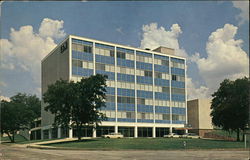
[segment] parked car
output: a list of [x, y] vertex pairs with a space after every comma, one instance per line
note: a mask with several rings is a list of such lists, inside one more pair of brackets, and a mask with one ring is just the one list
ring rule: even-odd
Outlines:
[[103, 135], [104, 138], [123, 138], [124, 136], [120, 133], [109, 133], [111, 134]]
[[184, 135], [180, 135], [180, 138], [200, 138], [200, 136], [199, 136], [194, 133], [185, 133]]
[[169, 133], [168, 135], [164, 135], [163, 137], [168, 138], [179, 138], [180, 135], [179, 135], [175, 133]]

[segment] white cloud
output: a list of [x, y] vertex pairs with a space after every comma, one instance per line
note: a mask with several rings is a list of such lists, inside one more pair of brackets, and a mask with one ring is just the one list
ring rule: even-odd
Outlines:
[[35, 33], [32, 26], [28, 25], [20, 27], [18, 30], [11, 28], [10, 36], [9, 39], [0, 39], [1, 49], [0, 48], [1, 54], [1, 68], [11, 70], [16, 69], [20, 69], [23, 71], [30, 72], [35, 83], [40, 87], [40, 77], [41, 73], [40, 68], [42, 58], [46, 56], [56, 45], [54, 40], [65, 36], [65, 33], [63, 29], [63, 21], [54, 20], [46, 18], [44, 18], [41, 24], [39, 29], [39, 33]]
[[[178, 40], [179, 36], [182, 32], [181, 27], [177, 24], [173, 24], [170, 29], [171, 30], [167, 30], [163, 27], [159, 27], [158, 29], [158, 24], [156, 23], [152, 23], [148, 25], [144, 25], [142, 28], [143, 34], [143, 38], [141, 41], [141, 48], [147, 48], [154, 49], [160, 46], [163, 46], [175, 49], [175, 54], [181, 56], [188, 58], [189, 58], [185, 50], [180, 48]], [[188, 99], [201, 98], [209, 97], [208, 90], [207, 86], [203, 86], [195, 85], [195, 84], [189, 76], [187, 79], [187, 85]]]
[[55, 38], [61, 38], [65, 36], [65, 34], [64, 30], [62, 30], [64, 22], [65, 21], [53, 20], [48, 18], [44, 18], [39, 29], [39, 35], [44, 38], [48, 37]]
[[246, 52], [241, 48], [242, 46], [243, 40], [239, 39], [238, 40], [234, 39], [237, 32], [237, 27], [230, 24], [225, 24], [223, 28], [218, 29], [210, 35], [206, 46], [207, 58], [200, 58], [197, 53], [193, 58], [193, 60], [196, 60], [197, 65], [201, 76], [202, 76], [206, 83], [209, 88], [210, 92], [214, 91], [218, 88], [220, 83], [226, 78], [233, 79], [240, 78], [248, 75], [249, 59]]
[[182, 31], [179, 25], [177, 24], [173, 24], [170, 29], [171, 30], [167, 30], [163, 27], [158, 27], [158, 24], [156, 23], [152, 23], [148, 25], [143, 25], [142, 29], [143, 33], [140, 47], [144, 49], [147, 48], [154, 49], [159, 47], [160, 46], [164, 46], [166, 47], [175, 49], [175, 54], [180, 56], [187, 57], [187, 55], [184, 49], [181, 49], [179, 46], [178, 38]]
[[199, 86], [198, 83], [196, 86], [195, 84], [192, 79], [193, 78], [188, 77], [186, 78], [187, 86], [187, 98], [188, 100], [200, 98], [205, 98], [210, 97], [209, 93], [209, 89], [206, 86], [202, 85]]
[[239, 9], [241, 11], [239, 15], [236, 16], [236, 17], [239, 21], [239, 25], [245, 24], [244, 23], [249, 21], [249, 0], [245, 0], [247, 1], [232, 1], [234, 7]]

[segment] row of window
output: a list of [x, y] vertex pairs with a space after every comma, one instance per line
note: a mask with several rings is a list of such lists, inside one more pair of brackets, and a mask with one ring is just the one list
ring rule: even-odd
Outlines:
[[122, 67], [117, 66], [117, 72], [120, 73], [127, 74], [134, 75], [134, 69], [130, 68]]
[[152, 91], [153, 87], [152, 85], [142, 84], [138, 84], [137, 82], [137, 90], [151, 91]]
[[169, 95], [170, 92], [169, 87], [155, 86], [154, 87], [154, 91], [157, 92], [161, 92], [168, 93]]
[[146, 105], [153, 105], [153, 99], [137, 98], [137, 104]]
[[[124, 118], [135, 119], [135, 112], [117, 112], [117, 118]], [[137, 119], [151, 119], [153, 120], [154, 119], [154, 115], [155, 114], [151, 113], [138, 112], [137, 115]], [[170, 120], [170, 114], [162, 114], [156, 113], [155, 116], [155, 120]], [[173, 114], [172, 116], [172, 120], [175, 121], [185, 121], [186, 119], [185, 115], [181, 115]], [[115, 111], [100, 111], [103, 113], [109, 118], [116, 118], [116, 116]]]
[[134, 54], [125, 53], [120, 51], [117, 51], [117, 58], [125, 59], [134, 61], [135, 58], [133, 57], [135, 57]]
[[[153, 99], [137, 98], [137, 104], [146, 105], [154, 105], [153, 103]], [[128, 97], [120, 97], [119, 95], [118, 102], [119, 103], [129, 103], [134, 104], [134, 98]], [[159, 100], [155, 100], [155, 106], [170, 106], [170, 102], [169, 101]], [[171, 102], [172, 106], [171, 104], [172, 107], [185, 108], [185, 102], [173, 101]], [[106, 100], [108, 102], [115, 102], [115, 96], [109, 95], [107, 95]]]
[[185, 82], [185, 77], [183, 76], [176, 75], [172, 75], [172, 80], [175, 81]]
[[169, 66], [169, 61], [168, 60], [160, 59], [154, 59], [154, 64], [160, 65]]
[[170, 120], [170, 114], [155, 114], [155, 119], [158, 120]]
[[111, 72], [115, 72], [115, 66], [114, 65], [110, 65], [101, 63], [95, 63], [95, 66], [96, 70], [101, 70]]
[[136, 55], [136, 61], [141, 62], [148, 63], [152, 64], [153, 63], [153, 59], [150, 57], [148, 57], [140, 55]]
[[185, 68], [185, 64], [184, 63], [180, 63], [171, 61], [171, 67], [176, 68], [184, 69]]
[[100, 48], [96, 47], [95, 49], [95, 53], [99, 55], [111, 57], [114, 57], [114, 50], [106, 48]]
[[90, 53], [94, 53], [92, 51], [92, 46], [88, 45], [85, 45], [72, 43], [72, 50], [80, 52]]

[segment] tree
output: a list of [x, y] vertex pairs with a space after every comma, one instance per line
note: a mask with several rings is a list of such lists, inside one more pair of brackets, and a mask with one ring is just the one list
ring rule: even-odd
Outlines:
[[81, 140], [81, 133], [83, 126], [89, 126], [93, 127], [99, 123], [106, 118], [105, 115], [100, 112], [100, 108], [105, 107], [105, 102], [106, 94], [105, 96], [106, 88], [105, 90], [107, 76], [102, 75], [98, 74], [97, 75], [93, 75], [87, 78], [82, 78], [81, 81], [74, 83], [73, 81], [69, 82], [64, 80], [58, 80], [53, 84], [48, 86], [48, 89], [46, 93], [44, 93], [43, 98], [44, 102], [47, 103], [45, 110], [50, 112], [55, 115], [54, 126], [71, 127], [75, 127], [77, 136], [79, 141]]
[[220, 88], [211, 96], [213, 97], [211, 106], [212, 112], [211, 111], [212, 120], [213, 124], [219, 127], [222, 127], [223, 130], [229, 131], [233, 131], [237, 132], [237, 141], [241, 140], [240, 139], [239, 134], [240, 134], [240, 130], [244, 131], [248, 123], [249, 117], [249, 87], [250, 83], [249, 78], [245, 78], [234, 80], [236, 81], [231, 81], [227, 79], [226, 79], [220, 84]]
[[18, 94], [10, 98], [10, 102], [5, 101], [1, 101], [1, 134], [6, 133], [8, 136], [11, 142], [15, 142], [15, 135], [18, 131], [26, 129], [29, 129], [29, 127], [35, 118], [36, 118], [40, 117], [41, 107], [40, 109], [41, 104], [39, 98], [38, 98], [34, 95], [29, 95], [18, 93]]

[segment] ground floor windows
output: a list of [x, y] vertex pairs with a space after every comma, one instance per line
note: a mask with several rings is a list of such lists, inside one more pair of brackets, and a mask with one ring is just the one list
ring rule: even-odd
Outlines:
[[31, 131], [30, 140], [40, 140], [41, 138], [41, 130], [39, 129], [40, 130]]
[[138, 137], [152, 137], [153, 135], [152, 128], [150, 127], [138, 127]]
[[96, 135], [97, 137], [101, 137], [103, 135], [109, 134], [113, 132], [114, 132], [114, 126], [103, 126], [101, 127], [97, 127], [96, 130]]
[[43, 130], [43, 139], [49, 139], [50, 138], [49, 135], [49, 129], [45, 130]]
[[134, 127], [118, 127], [118, 132], [120, 133], [125, 137], [134, 137]]
[[156, 137], [163, 137], [165, 135], [169, 134], [169, 128], [156, 128]]

